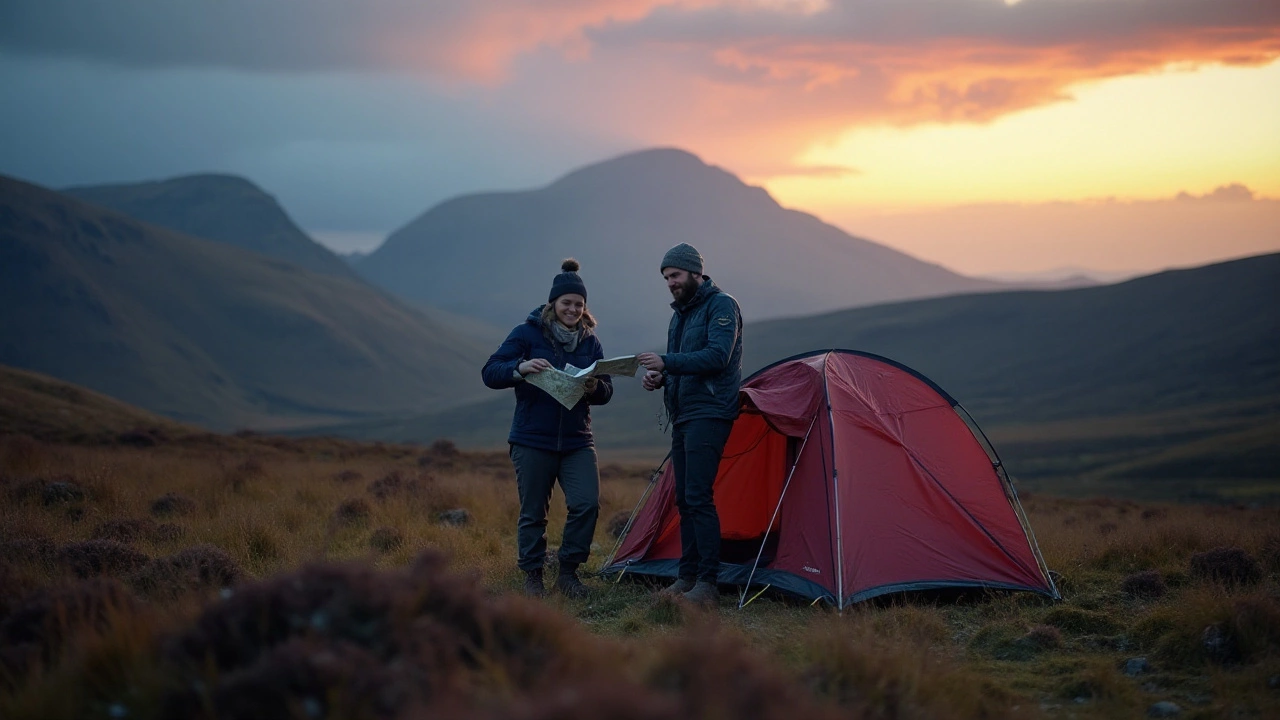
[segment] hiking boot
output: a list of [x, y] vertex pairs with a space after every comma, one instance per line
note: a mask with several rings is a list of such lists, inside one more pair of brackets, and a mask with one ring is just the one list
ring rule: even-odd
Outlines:
[[572, 599], [582, 599], [588, 597], [591, 593], [590, 589], [576, 576], [576, 567], [568, 568], [562, 566], [556, 581], [556, 588], [563, 595]]
[[658, 597], [675, 599], [680, 597], [685, 593], [693, 589], [695, 585], [695, 581], [690, 578], [678, 578], [676, 581], [657, 592]]
[[525, 571], [524, 594], [531, 597], [543, 597], [546, 593], [543, 577], [543, 572], [542, 568], [536, 568], [532, 570]]
[[681, 596], [684, 600], [698, 606], [705, 607], [716, 607], [719, 602], [719, 593], [717, 585], [713, 583], [705, 581], [697, 581], [693, 588], [686, 592]]

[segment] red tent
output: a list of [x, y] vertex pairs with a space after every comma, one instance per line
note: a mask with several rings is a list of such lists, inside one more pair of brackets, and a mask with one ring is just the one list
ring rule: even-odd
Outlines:
[[[722, 557], [719, 582], [749, 587], [769, 588], [842, 607], [883, 594], [911, 590], [972, 587], [1025, 590], [1058, 597], [1014, 490], [994, 450], [956, 401], [921, 374], [885, 358], [853, 350], [819, 351], [782, 360], [752, 375], [740, 390], [741, 413], [730, 434], [715, 482], [714, 496], [721, 523]], [[641, 501], [604, 572], [675, 577], [680, 553], [679, 520], [674, 498], [674, 471], [669, 463]]]

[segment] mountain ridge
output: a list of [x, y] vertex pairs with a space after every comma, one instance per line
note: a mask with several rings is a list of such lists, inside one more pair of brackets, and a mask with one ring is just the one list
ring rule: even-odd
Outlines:
[[[999, 289], [1007, 286], [991, 281], [969, 278], [845, 232], [807, 213], [781, 207], [761, 188], [750, 186], [725, 170], [708, 165], [689, 152], [668, 148], [631, 153], [580, 168], [536, 189], [460, 195], [433, 206], [388, 237], [384, 244], [355, 265], [364, 278], [402, 297], [501, 326], [514, 326], [519, 310], [541, 301], [563, 257], [577, 257], [589, 292], [588, 304], [601, 321], [600, 334], [608, 352], [651, 346], [664, 338], [669, 300], [657, 266], [666, 248], [687, 241], [704, 253], [706, 274], [737, 298], [750, 318], [782, 317], [907, 298]], [[476, 273], [484, 276], [484, 296], [474, 293]]]

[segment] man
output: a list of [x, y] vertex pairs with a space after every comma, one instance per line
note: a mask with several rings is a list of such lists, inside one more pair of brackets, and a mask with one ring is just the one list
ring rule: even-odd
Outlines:
[[641, 383], [647, 391], [662, 387], [672, 434], [671, 462], [674, 468], [682, 547], [678, 579], [660, 593], [706, 606], [718, 605], [717, 579], [720, 557], [720, 525], [713, 498], [713, 485], [723, 450], [738, 412], [738, 393], [741, 382], [742, 324], [738, 303], [703, 274], [703, 258], [694, 247], [682, 242], [665, 253], [660, 270], [672, 295], [674, 312], [669, 328], [666, 354], [642, 353], [637, 357], [647, 371]]

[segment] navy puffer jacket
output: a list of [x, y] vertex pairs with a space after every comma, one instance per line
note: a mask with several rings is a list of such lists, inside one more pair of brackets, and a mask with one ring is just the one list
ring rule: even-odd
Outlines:
[[543, 358], [562, 371], [567, 363], [581, 369], [604, 357], [602, 347], [597, 337], [591, 332], [580, 340], [574, 352], [566, 352], [562, 345], [549, 339], [541, 326], [542, 305], [531, 313], [523, 324], [514, 328], [499, 348], [487, 361], [482, 371], [484, 383], [494, 389], [515, 388], [517, 403], [508, 443], [555, 451], [571, 451], [594, 445], [590, 419], [590, 405], [603, 405], [612, 398], [613, 389], [610, 376], [598, 376], [599, 382], [595, 391], [587, 394], [571, 409], [566, 409], [554, 398], [539, 388], [516, 378], [516, 368], [525, 360]]
[[742, 321], [740, 309], [735, 299], [718, 288], [707, 275], [694, 296], [686, 304], [672, 303], [674, 313], [669, 326], [667, 352], [664, 357], [664, 399], [670, 420], [674, 425], [702, 418], [733, 420], [738, 416], [742, 365]]

